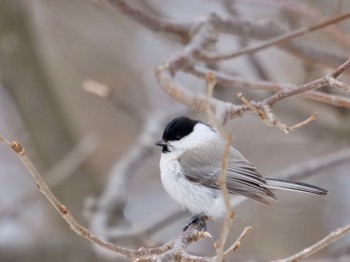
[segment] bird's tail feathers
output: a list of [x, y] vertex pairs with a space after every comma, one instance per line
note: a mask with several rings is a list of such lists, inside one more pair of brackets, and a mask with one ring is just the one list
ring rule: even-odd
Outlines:
[[325, 196], [328, 192], [329, 191], [322, 188], [308, 184], [299, 182], [281, 180], [272, 178], [268, 178], [266, 179], [267, 183], [267, 188], [271, 189], [284, 190], [294, 191], [298, 192], [307, 193], [311, 194]]

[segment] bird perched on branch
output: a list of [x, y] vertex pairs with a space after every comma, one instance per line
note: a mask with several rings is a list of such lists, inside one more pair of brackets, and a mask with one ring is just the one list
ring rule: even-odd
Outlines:
[[[168, 194], [177, 202], [195, 215], [191, 219], [184, 229], [185, 230], [193, 223], [202, 222], [205, 226], [205, 221], [208, 217], [219, 218], [224, 216], [226, 210], [223, 195], [220, 189], [219, 182], [226, 141], [221, 134], [205, 123], [185, 117], [177, 117], [168, 123], [164, 130], [162, 139], [155, 144], [162, 147], [162, 151], [160, 163], [161, 179], [163, 185]], [[311, 185], [305, 183], [295, 182], [263, 177], [257, 170], [255, 166], [251, 163], [237, 150], [234, 147], [230, 146], [227, 158], [226, 184], [230, 197], [232, 203], [238, 195], [267, 204], [277, 199], [272, 190], [288, 190], [322, 196], [326, 195], [328, 191], [319, 187]]]

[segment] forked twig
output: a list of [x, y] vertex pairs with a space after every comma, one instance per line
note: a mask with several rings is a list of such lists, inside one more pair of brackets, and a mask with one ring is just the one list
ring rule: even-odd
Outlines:
[[[303, 127], [313, 121], [316, 120], [317, 114], [318, 113], [315, 113], [311, 116], [305, 120], [298, 123], [292, 126], [289, 126], [285, 124], [274, 114], [272, 110], [272, 106], [267, 104], [263, 102], [257, 103], [249, 100], [242, 95], [244, 94], [238, 93], [237, 95], [246, 106], [259, 116], [259, 117], [266, 125], [271, 126], [276, 126], [287, 134], [292, 131], [294, 131], [299, 128]], [[253, 105], [254, 102], [257, 105]]]
[[241, 241], [252, 228], [250, 225], [249, 227], [245, 227], [241, 234], [237, 239], [232, 245], [232, 246], [227, 249], [224, 253], [224, 257], [225, 257], [239, 248], [241, 244]]

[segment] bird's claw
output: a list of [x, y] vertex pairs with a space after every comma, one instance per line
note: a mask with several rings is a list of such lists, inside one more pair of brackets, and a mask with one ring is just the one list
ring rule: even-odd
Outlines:
[[207, 225], [206, 221], [210, 218], [206, 215], [201, 213], [201, 214], [196, 215], [192, 216], [190, 220], [188, 222], [183, 228], [183, 232], [185, 232], [189, 227], [194, 226], [196, 230], [201, 231], [206, 231], [207, 229]]

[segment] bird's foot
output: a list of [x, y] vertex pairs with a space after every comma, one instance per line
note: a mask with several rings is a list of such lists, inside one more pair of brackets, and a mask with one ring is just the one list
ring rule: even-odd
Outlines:
[[188, 222], [183, 228], [183, 232], [185, 232], [189, 227], [193, 226], [199, 231], [206, 231], [207, 229], [207, 224], [206, 222], [209, 218], [210, 217], [202, 213], [197, 215], [192, 216], [190, 220]]

